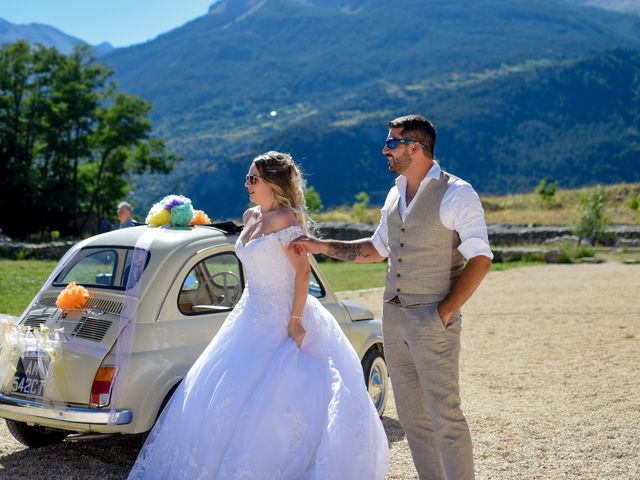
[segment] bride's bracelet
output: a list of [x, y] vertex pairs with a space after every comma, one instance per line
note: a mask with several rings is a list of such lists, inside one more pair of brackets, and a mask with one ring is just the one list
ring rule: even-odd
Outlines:
[[302, 320], [302, 315], [290, 315], [290, 319], [295, 320]]

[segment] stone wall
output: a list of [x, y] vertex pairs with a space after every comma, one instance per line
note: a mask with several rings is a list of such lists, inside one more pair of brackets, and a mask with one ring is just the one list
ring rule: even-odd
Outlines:
[[[533, 226], [492, 224], [488, 226], [489, 240], [492, 247], [514, 247], [526, 245], [539, 245], [566, 242], [577, 243], [578, 238], [573, 236], [570, 228], [558, 226]], [[0, 241], [0, 257], [15, 259], [45, 259], [58, 260], [75, 243], [72, 241], [62, 241], [38, 244], [6, 241]], [[317, 234], [323, 238], [331, 238], [341, 240], [353, 240], [371, 237], [377, 226], [361, 223], [325, 222], [318, 224]], [[614, 226], [607, 230], [611, 238], [611, 244], [617, 246], [640, 247], [640, 226]]]
[[58, 241], [56, 242], [42, 243], [6, 242], [0, 243], [0, 258], [21, 259], [59, 260], [69, 248], [77, 242], [71, 241]]
[[[491, 246], [540, 245], [557, 241], [577, 241], [577, 237], [574, 237], [570, 228], [563, 226], [535, 226], [491, 224], [487, 226]], [[318, 224], [320, 235], [324, 238], [332, 238], [342, 240], [352, 240], [369, 237], [374, 233], [376, 226], [362, 223], [349, 223], [327, 222]], [[622, 244], [630, 246], [640, 246], [640, 226], [612, 226], [607, 231], [612, 239], [612, 244]]]

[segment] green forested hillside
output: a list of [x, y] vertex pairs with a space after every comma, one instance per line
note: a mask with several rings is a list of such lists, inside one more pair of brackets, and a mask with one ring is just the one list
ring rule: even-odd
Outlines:
[[388, 119], [413, 110], [434, 119], [441, 135], [437, 152], [445, 167], [472, 181], [481, 192], [496, 193], [529, 189], [544, 176], [571, 185], [638, 179], [638, 58], [640, 17], [577, 6], [561, 0], [510, 1], [488, 0], [400, 0], [392, 4], [375, 0], [330, 1], [254, 0], [223, 0], [212, 5], [211, 13], [145, 44], [113, 52], [104, 59], [113, 66], [123, 89], [151, 100], [157, 133], [187, 160], [170, 178], [148, 177], [142, 180], [134, 198], [143, 207], [169, 190], [183, 192], [215, 216], [237, 215], [247, 204], [241, 180], [253, 154], [272, 148], [291, 151], [301, 162], [327, 206], [352, 202], [354, 193], [367, 189], [376, 203], [381, 201], [392, 180], [379, 153]]
[[[256, 151], [277, 148], [292, 152], [302, 163], [309, 176], [309, 180], [321, 194], [325, 205], [352, 204], [354, 194], [365, 189], [370, 193], [373, 203], [381, 204], [393, 180], [380, 153], [388, 119], [407, 111], [429, 112], [438, 127], [439, 139], [436, 154], [443, 166], [470, 181], [483, 193], [512, 193], [532, 190], [542, 178], [557, 180], [564, 187], [640, 180], [640, 50], [616, 50], [585, 59], [554, 66], [542, 66], [496, 79], [489, 79], [454, 89], [445, 86], [428, 89], [413, 98], [399, 98], [380, 90], [375, 94], [383, 106], [338, 122], [328, 114], [319, 113], [269, 137], [256, 147]], [[240, 155], [225, 163], [216, 164], [218, 169], [204, 173], [190, 188], [199, 201], [207, 204], [211, 198], [218, 209], [218, 198], [233, 199], [243, 208], [244, 193], [240, 183], [250, 155]], [[394, 105], [393, 110], [386, 110], [383, 105]]]

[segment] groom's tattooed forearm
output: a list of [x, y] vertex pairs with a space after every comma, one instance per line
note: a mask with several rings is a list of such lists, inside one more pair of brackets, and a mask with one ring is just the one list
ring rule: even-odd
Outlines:
[[347, 261], [354, 261], [357, 257], [366, 258], [370, 256], [370, 254], [366, 252], [365, 243], [356, 243], [334, 242], [329, 242], [328, 255], [334, 258]]

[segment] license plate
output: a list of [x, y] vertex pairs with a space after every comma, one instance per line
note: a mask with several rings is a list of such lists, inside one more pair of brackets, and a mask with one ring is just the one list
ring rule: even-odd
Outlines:
[[11, 391], [17, 393], [31, 396], [42, 397], [43, 391], [49, 367], [49, 358], [46, 356], [26, 356], [20, 358], [12, 383]]

